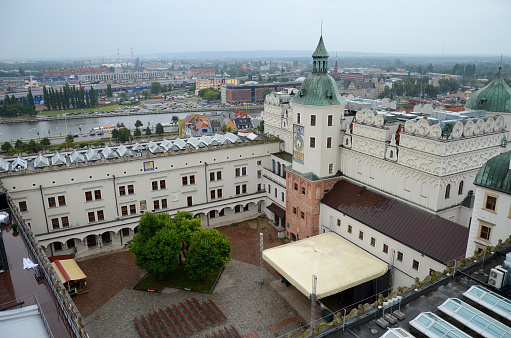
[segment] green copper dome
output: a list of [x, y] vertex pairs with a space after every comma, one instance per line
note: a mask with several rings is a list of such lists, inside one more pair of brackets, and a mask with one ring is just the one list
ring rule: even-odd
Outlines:
[[501, 66], [495, 78], [486, 86], [480, 89], [470, 96], [465, 106], [467, 109], [484, 110], [491, 112], [500, 112], [511, 113], [511, 89], [503, 79], [501, 73]]
[[317, 47], [312, 56], [313, 58], [313, 72], [304, 81], [297, 95], [293, 98], [292, 102], [297, 104], [321, 106], [340, 105], [346, 102], [341, 96], [334, 79], [328, 74], [328, 59], [329, 55], [324, 45], [322, 35]]
[[511, 194], [511, 172], [509, 166], [511, 158], [511, 151], [498, 155], [490, 159], [482, 166], [477, 175], [474, 184], [486, 188]]

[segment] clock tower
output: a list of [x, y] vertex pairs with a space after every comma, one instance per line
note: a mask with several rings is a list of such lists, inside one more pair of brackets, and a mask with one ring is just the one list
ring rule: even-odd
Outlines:
[[286, 186], [287, 199], [286, 212], [286, 217], [288, 237], [294, 240], [317, 235], [319, 230], [319, 203], [325, 191], [329, 190], [338, 179], [340, 132], [346, 101], [341, 97], [335, 81], [328, 73], [328, 59], [329, 55], [324, 45], [323, 39], [321, 36], [317, 47], [312, 56], [313, 60], [313, 71], [304, 81], [298, 93], [290, 103], [294, 113], [293, 130], [293, 155], [292, 168], [287, 171]]

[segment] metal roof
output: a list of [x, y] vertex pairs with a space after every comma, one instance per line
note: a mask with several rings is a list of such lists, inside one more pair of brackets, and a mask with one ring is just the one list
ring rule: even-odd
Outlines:
[[324, 47], [324, 42], [322, 36], [321, 36], [317, 46], [312, 56], [314, 58], [318, 57], [318, 58], [322, 57], [327, 58], [329, 57], [329, 55], [327, 51], [325, 45]]
[[342, 179], [334, 185], [332, 189], [323, 197], [323, 203], [364, 224], [443, 264], [465, 255], [469, 232], [468, 228], [398, 200], [377, 193], [367, 188]]
[[510, 167], [511, 151], [507, 152], [493, 157], [484, 164], [479, 171], [475, 179], [474, 184], [480, 186], [503, 192], [511, 195], [511, 182]]
[[471, 109], [483, 109], [490, 112], [502, 112], [511, 113], [511, 89], [504, 79], [502, 77], [501, 72], [501, 66], [495, 78], [487, 85], [473, 93], [467, 101], [465, 107]]

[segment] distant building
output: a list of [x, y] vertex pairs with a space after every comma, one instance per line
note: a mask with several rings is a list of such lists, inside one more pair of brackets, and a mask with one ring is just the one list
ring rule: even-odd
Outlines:
[[341, 81], [346, 80], [350, 80], [357, 83], [360, 82], [368, 81], [369, 80], [369, 76], [368, 74], [358, 73], [341, 73], [340, 75], [340, 79]]
[[193, 66], [189, 68], [189, 69], [186, 73], [190, 75], [196, 75], [194, 76], [200, 75], [204, 76], [204, 75], [208, 76], [215, 75], [215, 68], [212, 66]]
[[197, 79], [195, 83], [196, 88], [195, 93], [195, 95], [199, 95], [198, 94], [201, 89], [209, 88], [212, 88], [217, 90], [220, 91], [222, 86], [226, 84], [240, 85], [240, 81], [238, 79], [216, 78], [210, 78], [208, 79]]
[[108, 73], [108, 69], [105, 67], [92, 67], [94, 68], [84, 67], [76, 68], [70, 67], [72, 68], [58, 69], [43, 69], [43, 77], [47, 78], [50, 77], [68, 77], [72, 75], [84, 75], [95, 74]]
[[226, 104], [253, 103], [262, 104], [264, 101], [262, 94], [263, 89], [266, 88], [276, 92], [281, 91], [285, 88], [300, 88], [302, 84], [298, 82], [294, 82], [290, 83], [281, 83], [261, 84], [239, 85], [226, 85], [222, 86], [221, 92], [222, 96], [222, 103]]

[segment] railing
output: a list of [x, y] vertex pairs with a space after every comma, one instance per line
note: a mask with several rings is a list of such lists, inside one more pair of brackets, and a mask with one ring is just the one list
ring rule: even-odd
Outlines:
[[[67, 320], [67, 321], [76, 337], [89, 337], [82, 325], [82, 319], [78, 310], [72, 301], [65, 288], [50, 263], [42, 247], [37, 240], [21, 215], [20, 212], [8, 192], [6, 190], [6, 194], [11, 213], [11, 217], [13, 217], [18, 225], [18, 229], [21, 231], [26, 243], [36, 260], [53, 293]], [[0, 188], [4, 185], [0, 183]], [[46, 318], [42, 319], [46, 322]]]

